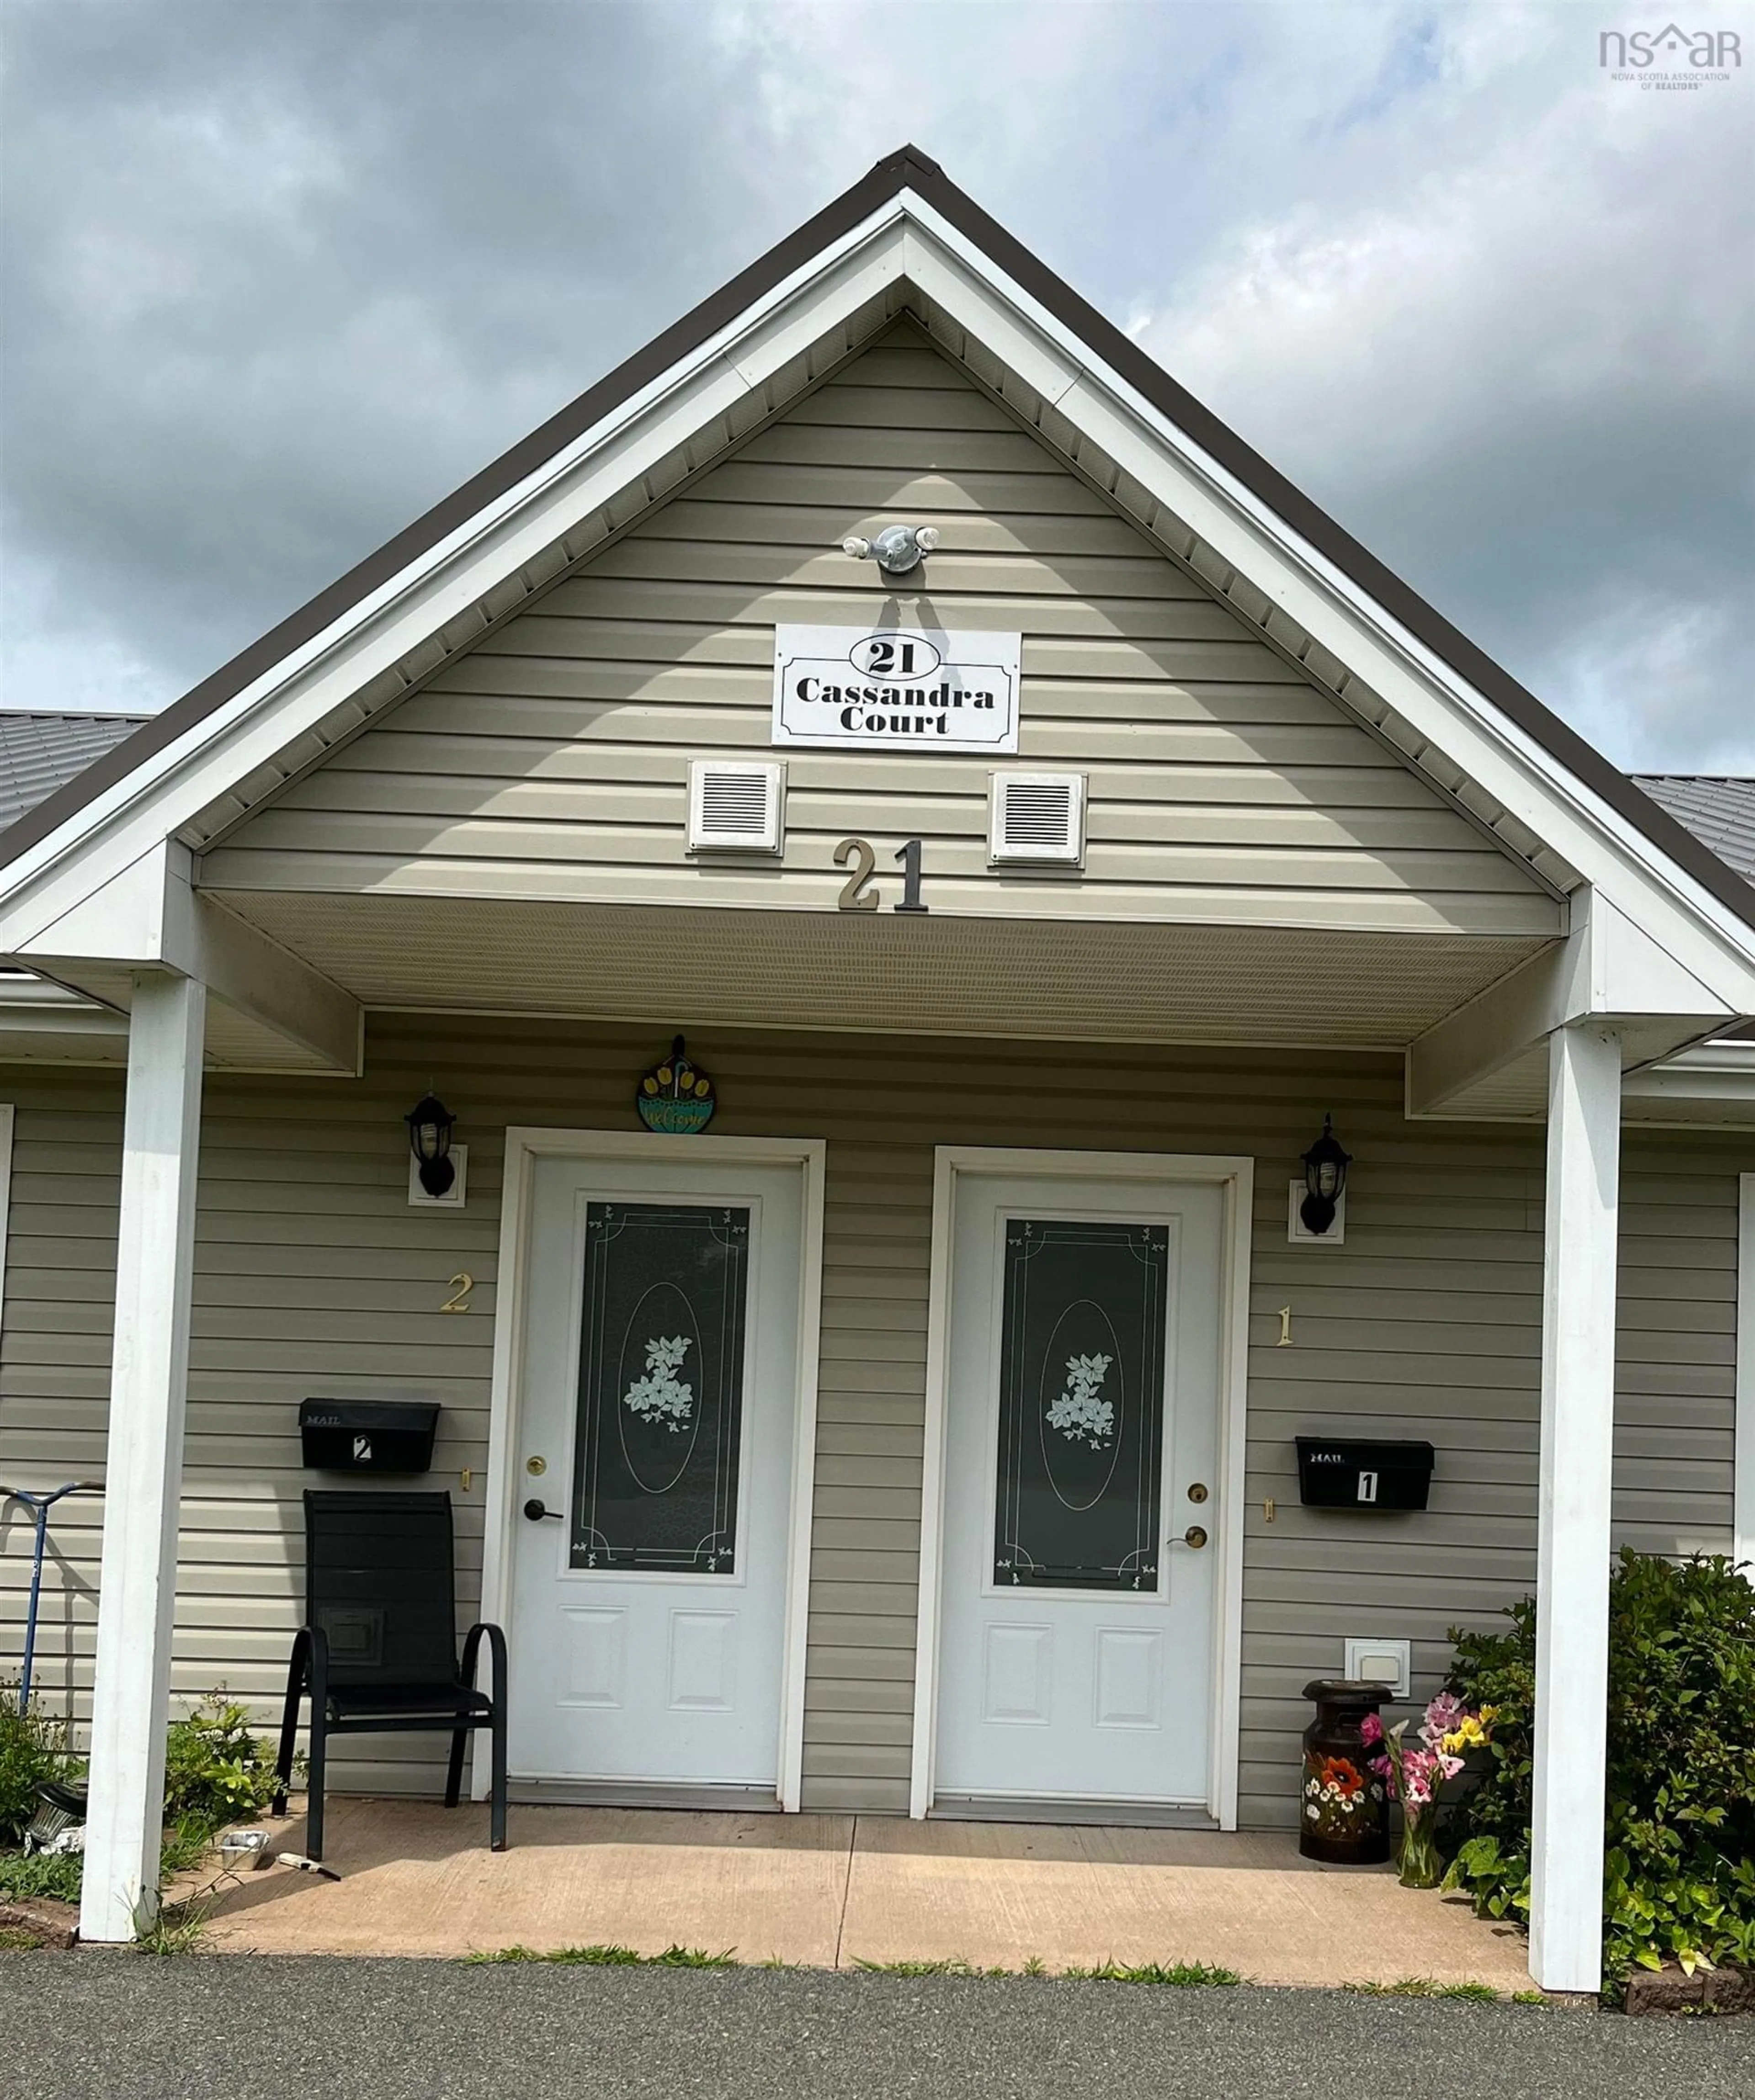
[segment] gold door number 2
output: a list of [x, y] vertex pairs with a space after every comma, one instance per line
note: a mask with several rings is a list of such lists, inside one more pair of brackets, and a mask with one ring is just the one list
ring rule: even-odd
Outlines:
[[459, 1272], [449, 1279], [450, 1296], [438, 1308], [444, 1313], [466, 1313], [471, 1309], [469, 1303], [470, 1296], [475, 1286], [473, 1277], [467, 1272]]

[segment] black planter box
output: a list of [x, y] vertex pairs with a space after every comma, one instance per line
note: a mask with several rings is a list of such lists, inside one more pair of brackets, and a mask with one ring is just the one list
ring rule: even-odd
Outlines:
[[369, 1402], [308, 1398], [301, 1404], [299, 1421], [304, 1466], [329, 1471], [413, 1474], [428, 1471], [431, 1464], [439, 1403], [420, 1401]]
[[1302, 1503], [1319, 1507], [1400, 1511], [1426, 1508], [1435, 1450], [1430, 1442], [1299, 1436], [1297, 1440]]

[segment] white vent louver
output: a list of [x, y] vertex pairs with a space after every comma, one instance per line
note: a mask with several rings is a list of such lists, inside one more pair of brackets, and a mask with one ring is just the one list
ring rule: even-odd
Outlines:
[[1083, 856], [1085, 778], [1082, 774], [1004, 772], [992, 774], [989, 857], [993, 862], [1081, 863]]
[[777, 854], [781, 850], [785, 769], [779, 763], [698, 760], [690, 766], [688, 846], [690, 852], [722, 850]]

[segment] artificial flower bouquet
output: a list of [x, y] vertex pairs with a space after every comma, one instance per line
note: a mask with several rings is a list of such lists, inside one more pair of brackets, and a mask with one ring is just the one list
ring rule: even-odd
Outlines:
[[1496, 1710], [1488, 1705], [1471, 1712], [1455, 1694], [1445, 1692], [1430, 1701], [1418, 1730], [1419, 1748], [1404, 1741], [1408, 1723], [1404, 1720], [1386, 1732], [1376, 1714], [1365, 1715], [1360, 1730], [1366, 1745], [1381, 1747], [1370, 1763], [1403, 1811], [1404, 1823], [1398, 1855], [1400, 1880], [1404, 1886], [1423, 1888], [1437, 1886], [1445, 1870], [1437, 1847], [1439, 1796], [1444, 1784], [1464, 1771], [1467, 1751], [1486, 1746]]

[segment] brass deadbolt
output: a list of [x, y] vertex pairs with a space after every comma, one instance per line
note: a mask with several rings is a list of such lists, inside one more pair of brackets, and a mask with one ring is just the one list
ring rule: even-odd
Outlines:
[[1190, 1526], [1184, 1534], [1184, 1541], [1191, 1547], [1197, 1550], [1205, 1547], [1208, 1542], [1208, 1533], [1205, 1529], [1198, 1525]]
[[540, 1455], [534, 1455], [526, 1461], [526, 1471], [533, 1476], [540, 1476], [546, 1471], [546, 1458]]
[[1204, 1483], [1197, 1482], [1190, 1485], [1187, 1490], [1187, 1498], [1191, 1503], [1201, 1504], [1208, 1498], [1209, 1490]]

